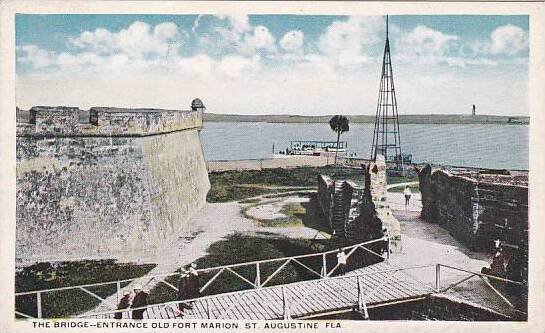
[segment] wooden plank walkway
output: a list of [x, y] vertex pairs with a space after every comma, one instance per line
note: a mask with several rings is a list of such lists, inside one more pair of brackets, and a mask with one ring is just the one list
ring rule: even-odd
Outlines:
[[[331, 278], [312, 280], [289, 284], [216, 295], [201, 298], [194, 301], [192, 310], [185, 310], [184, 319], [232, 319], [261, 320], [284, 319], [286, 308], [291, 318], [299, 318], [335, 312], [354, 308], [358, 303], [358, 275], [365, 302], [368, 307], [398, 301], [421, 297], [434, 293], [431, 287], [427, 287], [403, 271], [392, 272], [397, 268], [385, 262], [383, 262], [350, 272], [341, 279]], [[155, 319], [181, 319], [176, 315], [175, 304], [159, 304], [150, 306], [144, 314], [144, 318]], [[93, 318], [112, 318], [114, 314], [106, 314], [97, 316], [89, 316]], [[128, 319], [128, 312], [124, 312], [123, 317]]]

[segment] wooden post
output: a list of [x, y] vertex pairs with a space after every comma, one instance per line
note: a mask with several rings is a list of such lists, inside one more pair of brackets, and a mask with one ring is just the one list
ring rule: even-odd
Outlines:
[[387, 261], [390, 257], [390, 238], [388, 234], [387, 239]]
[[117, 292], [117, 303], [118, 305], [120, 300], [120, 296], [121, 286], [120, 281], [118, 281], [116, 282]]
[[357, 281], [358, 299], [358, 311], [361, 311], [362, 300], [361, 289], [360, 278], [361, 277], [357, 276]]
[[287, 298], [284, 285], [281, 288], [282, 292], [283, 310], [283, 314], [284, 320], [290, 319], [289, 309], [288, 304]]
[[260, 264], [258, 261], [256, 264], [256, 280], [255, 282], [256, 288], [261, 288], [260, 271]]
[[435, 288], [437, 292], [440, 292], [441, 287], [440, 280], [440, 264], [436, 264], [436, 284]]
[[364, 317], [365, 320], [369, 320], [369, 316], [366, 304], [364, 298], [360, 280], [360, 276], [357, 276], [358, 297], [358, 312], [362, 313]]
[[41, 292], [37, 292], [37, 318], [41, 319], [42, 317], [42, 305]]
[[326, 253], [323, 253], [322, 256], [322, 269], [323, 273], [322, 277], [324, 278], [327, 277], [327, 264]]

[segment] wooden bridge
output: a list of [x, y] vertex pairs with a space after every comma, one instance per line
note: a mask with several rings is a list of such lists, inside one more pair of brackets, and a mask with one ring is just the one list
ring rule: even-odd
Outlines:
[[[294, 318], [299, 319], [355, 310], [360, 310], [365, 317], [368, 308], [422, 298], [436, 292], [434, 288], [414, 279], [405, 272], [408, 268], [396, 268], [385, 262], [377, 264], [353, 271], [343, 276], [331, 277], [324, 279], [310, 280], [288, 284], [208, 296], [195, 299], [192, 303], [193, 308], [184, 312], [183, 319], [213, 319], [256, 320], [287, 319]], [[149, 306], [143, 317], [157, 319], [169, 319], [180, 318], [177, 301]], [[84, 317], [93, 318], [113, 318], [113, 311], [93, 314]], [[123, 318], [130, 318], [129, 311], [124, 311]], [[410, 268], [415, 269], [435, 266], [421, 266]]]

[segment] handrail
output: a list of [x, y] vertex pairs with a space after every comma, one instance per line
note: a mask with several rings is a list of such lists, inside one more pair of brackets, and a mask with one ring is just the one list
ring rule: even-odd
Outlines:
[[[501, 300], [507, 304], [513, 311], [527, 315], [527, 313], [516, 308], [508, 298], [499, 290], [491, 284], [492, 283], [484, 278], [486, 278], [509, 283], [522, 286], [526, 286], [527, 284], [522, 282], [516, 281], [495, 276], [483, 273], [474, 272], [459, 268], [443, 264], [437, 264], [436, 270], [439, 272], [441, 266], [450, 269], [460, 271], [469, 274], [469, 275], [460, 280], [450, 284], [447, 288], [441, 290], [437, 279], [436, 281], [437, 287], [438, 285], [437, 291], [443, 293], [460, 284], [476, 276], [480, 278], [495, 294], [499, 296]], [[440, 277], [437, 278], [440, 279]]]
[[440, 266], [451, 269], [461, 271], [467, 273], [485, 277], [497, 280], [511, 283], [519, 285], [526, 285], [525, 283], [508, 279], [503, 278], [496, 276], [490, 275], [483, 273], [474, 272], [459, 268], [443, 264], [437, 264]]
[[[428, 264], [426, 265], [420, 265], [404, 267], [395, 267], [391, 269], [386, 269], [356, 274], [349, 274], [341, 276], [329, 277], [327, 279], [311, 280], [311, 282], [319, 284], [327, 280], [338, 280], [355, 279], [359, 282], [360, 277], [385, 273], [392, 273], [414, 269], [437, 267], [443, 267], [468, 273], [474, 275], [488, 277], [495, 279], [522, 285], [525, 284], [520, 282], [501, 278], [481, 273], [471, 271], [444, 264]], [[227, 296], [235, 294], [242, 295], [256, 291], [253, 289], [248, 289], [246, 290], [236, 291], [219, 294], [204, 296], [190, 299], [171, 301], [163, 303], [151, 304], [142, 307], [122, 309], [123, 310], [112, 310], [92, 313], [88, 313], [76, 316], [78, 318], [92, 317], [96, 316], [107, 315], [120, 312], [129, 312], [135, 310], [141, 310], [159, 306], [165, 307], [170, 306], [174, 306], [180, 303], [186, 302], [190, 302], [198, 300], [204, 300], [206, 301], [219, 296]], [[288, 288], [302, 284], [309, 283], [309, 281], [300, 281], [287, 284], [274, 286], [264, 287], [260, 289], [284, 288]], [[429, 290], [429, 293], [424, 295], [432, 294], [442, 292], [442, 290], [436, 290], [417, 280], [415, 282], [419, 283], [424, 287]], [[355, 300], [355, 304], [360, 302], [360, 294], [358, 294], [358, 300]], [[361, 294], [361, 285], [359, 292]], [[363, 307], [367, 307], [364, 303]]]
[[[247, 266], [258, 264], [282, 261], [287, 260], [304, 258], [316, 256], [316, 257], [329, 254], [335, 253], [340, 249], [334, 249], [327, 251], [300, 255], [259, 260], [233, 264], [199, 269], [196, 270], [197, 273], [205, 273], [223, 269]], [[82, 287], [92, 287], [118, 283], [128, 282], [143, 278], [149, 278], [149, 279], [162, 277], [166, 277], [180, 274], [177, 272], [171, 272], [169, 273], [161, 273], [153, 275], [137, 277], [128, 279], [108, 281], [89, 284], [78, 285], [63, 287], [45, 289], [19, 292], [15, 293], [16, 296], [34, 294], [44, 292], [56, 291], [81, 288]], [[384, 236], [380, 238], [360, 243], [339, 248], [345, 250], [382, 241], [384, 240]]]
[[[204, 296], [190, 299], [171, 301], [162, 303], [150, 304], [146, 306], [117, 310], [113, 310], [83, 314], [76, 316], [78, 318], [103, 315], [119, 312], [123, 312], [146, 309], [151, 307], [160, 306], [177, 305], [175, 304], [189, 302], [200, 300], [204, 300], [214, 298], [220, 296], [227, 296], [235, 294], [244, 294], [254, 292], [256, 289], [246, 289], [244, 290], [236, 291]], [[328, 277], [327, 280], [336, 280], [351, 279], [365, 276], [409, 270], [414, 269], [434, 267], [437, 264], [430, 264], [426, 265], [422, 265], [412, 266], [367, 272], [356, 274], [350, 274], [332, 277]], [[306, 280], [281, 285], [271, 286], [260, 288], [260, 290], [267, 290], [275, 288], [279, 288], [283, 286], [290, 287], [310, 282]], [[320, 283], [324, 280], [309, 280], [313, 283]], [[431, 292], [435, 291], [431, 288], [424, 286], [429, 288]]]

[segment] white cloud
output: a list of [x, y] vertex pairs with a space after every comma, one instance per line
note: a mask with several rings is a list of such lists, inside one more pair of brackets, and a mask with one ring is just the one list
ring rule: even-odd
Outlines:
[[451, 48], [455, 46], [454, 43], [459, 40], [458, 36], [446, 34], [423, 25], [419, 25], [403, 37], [396, 43], [396, 47], [408, 56], [415, 57], [431, 57], [446, 56]]
[[518, 53], [526, 48], [528, 44], [526, 33], [519, 27], [512, 25], [507, 25], [496, 28], [491, 34], [490, 37], [491, 41], [490, 50], [492, 54], [502, 54], [513, 55]]
[[276, 40], [268, 28], [262, 25], [252, 26], [247, 15], [235, 15], [223, 16], [214, 16], [224, 23], [229, 23], [225, 26], [216, 26], [211, 28], [211, 31], [200, 38], [200, 44], [204, 46], [213, 52], [232, 53], [240, 53], [247, 56], [253, 55], [258, 51], [263, 51], [267, 53], [272, 53], [276, 52]]
[[193, 24], [191, 29], [194, 34], [198, 33], [196, 31], [200, 24], [200, 20], [202, 19], [203, 15], [201, 14], [199, 14], [195, 20]]
[[295, 52], [300, 51], [304, 43], [304, 34], [302, 31], [298, 30], [293, 30], [284, 34], [282, 38], [279, 42], [280, 46], [285, 50], [289, 52]]
[[[528, 48], [528, 37], [526, 32], [520, 27], [512, 25], [505, 25], [497, 28], [492, 32], [487, 40], [479, 40], [466, 43], [461, 52], [466, 55], [473, 56], [489, 55], [500, 56], [506, 55], [509, 56], [515, 56]], [[516, 57], [512, 59], [516, 62]]]
[[242, 14], [239, 14], [235, 15], [230, 15], [222, 16], [224, 15], [217, 16], [221, 19], [227, 19], [229, 22], [232, 28], [232, 30], [238, 33], [242, 33], [251, 30], [251, 26], [249, 22], [249, 16], [247, 15]]
[[42, 49], [35, 45], [23, 45], [17, 47], [18, 54], [17, 59], [18, 62], [31, 64], [34, 68], [38, 69], [49, 66], [53, 63], [53, 58], [54, 54], [53, 52]]
[[364, 47], [375, 44], [381, 41], [380, 34], [384, 25], [382, 17], [371, 17], [351, 16], [345, 21], [334, 21], [319, 38], [318, 43], [318, 49], [323, 53], [329, 56], [337, 58], [341, 64], [360, 64], [368, 61], [369, 59], [365, 52]]
[[195, 56], [184, 58], [179, 59], [177, 66], [181, 71], [182, 73], [191, 77], [196, 76], [206, 76], [212, 74], [214, 62], [209, 56], [203, 54]]
[[251, 58], [249, 58], [238, 56], [227, 56], [222, 59], [218, 62], [217, 68], [218, 74], [226, 76], [230, 78], [239, 78], [245, 75], [251, 75], [256, 73], [261, 67], [260, 62], [260, 58], [257, 54]]
[[131, 58], [141, 58], [145, 56], [165, 56], [169, 50], [175, 43], [180, 41], [183, 36], [177, 26], [171, 22], [167, 22], [159, 24], [152, 28], [149, 24], [140, 21], [136, 21], [127, 28], [116, 32], [111, 32], [108, 30], [100, 28], [92, 32], [88, 31], [83, 32], [77, 37], [71, 40], [72, 44], [81, 49], [88, 50], [103, 55], [120, 54], [124, 54]]
[[239, 52], [246, 54], [252, 54], [259, 50], [264, 50], [268, 52], [273, 53], [276, 51], [275, 38], [265, 26], [260, 25], [253, 28], [250, 33], [245, 33], [242, 41], [237, 48]]
[[[384, 23], [381, 17], [355, 17], [333, 22], [314, 42], [299, 29], [275, 37], [265, 25], [252, 26], [247, 16], [225, 17], [200, 17], [193, 22], [193, 31], [199, 30], [194, 39], [208, 38], [208, 49], [202, 49], [201, 43], [188, 55], [181, 55], [177, 45], [168, 46], [171, 40], [182, 42], [186, 36], [175, 24], [168, 22], [154, 26], [138, 21], [118, 31], [102, 29], [84, 32], [71, 39], [73, 47], [68, 51], [57, 53], [31, 45], [17, 46], [17, 61], [34, 69], [18, 76], [17, 97], [19, 106], [24, 107], [40, 104], [89, 106], [96, 105], [138, 106], [180, 108], [180, 100], [202, 97], [211, 112], [228, 113], [274, 113], [329, 114], [342, 110], [348, 114], [373, 114], [380, 77], [380, 57], [384, 39]], [[409, 31], [403, 31], [391, 24], [392, 54], [400, 107], [402, 113], [447, 113], [462, 109], [470, 100], [479, 98], [479, 105], [496, 105], [494, 100], [513, 100], [489, 113], [524, 113], [524, 94], [523, 85], [526, 74], [522, 70], [512, 74], [519, 87], [511, 91], [504, 78], [472, 76], [462, 77], [463, 67], [471, 65], [496, 65], [499, 70], [507, 70], [499, 56], [527, 47], [527, 36], [512, 28], [496, 29], [481, 51], [488, 54], [474, 57], [458, 53], [460, 45], [466, 45], [459, 37], [421, 26]], [[481, 87], [491, 87], [486, 96], [474, 94]], [[85, 95], [78, 89], [72, 87], [85, 87]], [[520, 55], [521, 64], [528, 60]], [[449, 70], [449, 76], [442, 75]]]
[[[289, 66], [281, 70], [277, 68], [271, 69], [261, 65], [257, 57], [230, 56], [216, 60], [203, 56], [187, 59], [183, 66], [172, 67], [167, 71], [133, 71], [125, 73], [98, 73], [91, 78], [83, 73], [70, 74], [66, 72], [38, 75], [22, 75], [17, 78], [17, 102], [19, 107], [28, 108], [34, 105], [71, 105], [85, 108], [98, 105], [130, 107], [187, 108], [190, 100], [196, 97], [202, 98], [209, 111], [216, 113], [275, 114], [279, 113], [317, 115], [333, 114], [341, 112], [347, 114], [374, 114], [381, 69], [374, 65], [356, 71], [322, 70], [316, 76], [316, 66]], [[394, 74], [400, 114], [440, 113], [461, 113], [474, 103], [486, 114], [523, 114], [527, 113], [525, 75], [505, 69], [482, 76], [472, 75], [470, 70], [462, 74], [462, 69], [423, 71], [418, 64], [409, 69], [404, 65], [398, 65]], [[321, 66], [323, 58], [316, 57], [316, 64]]]
[[75, 55], [68, 53], [64, 52], [59, 54], [55, 61], [62, 69], [72, 69], [77, 70], [81, 69], [81, 66], [102, 66], [106, 64], [110, 60], [93, 53], [88, 52]]

